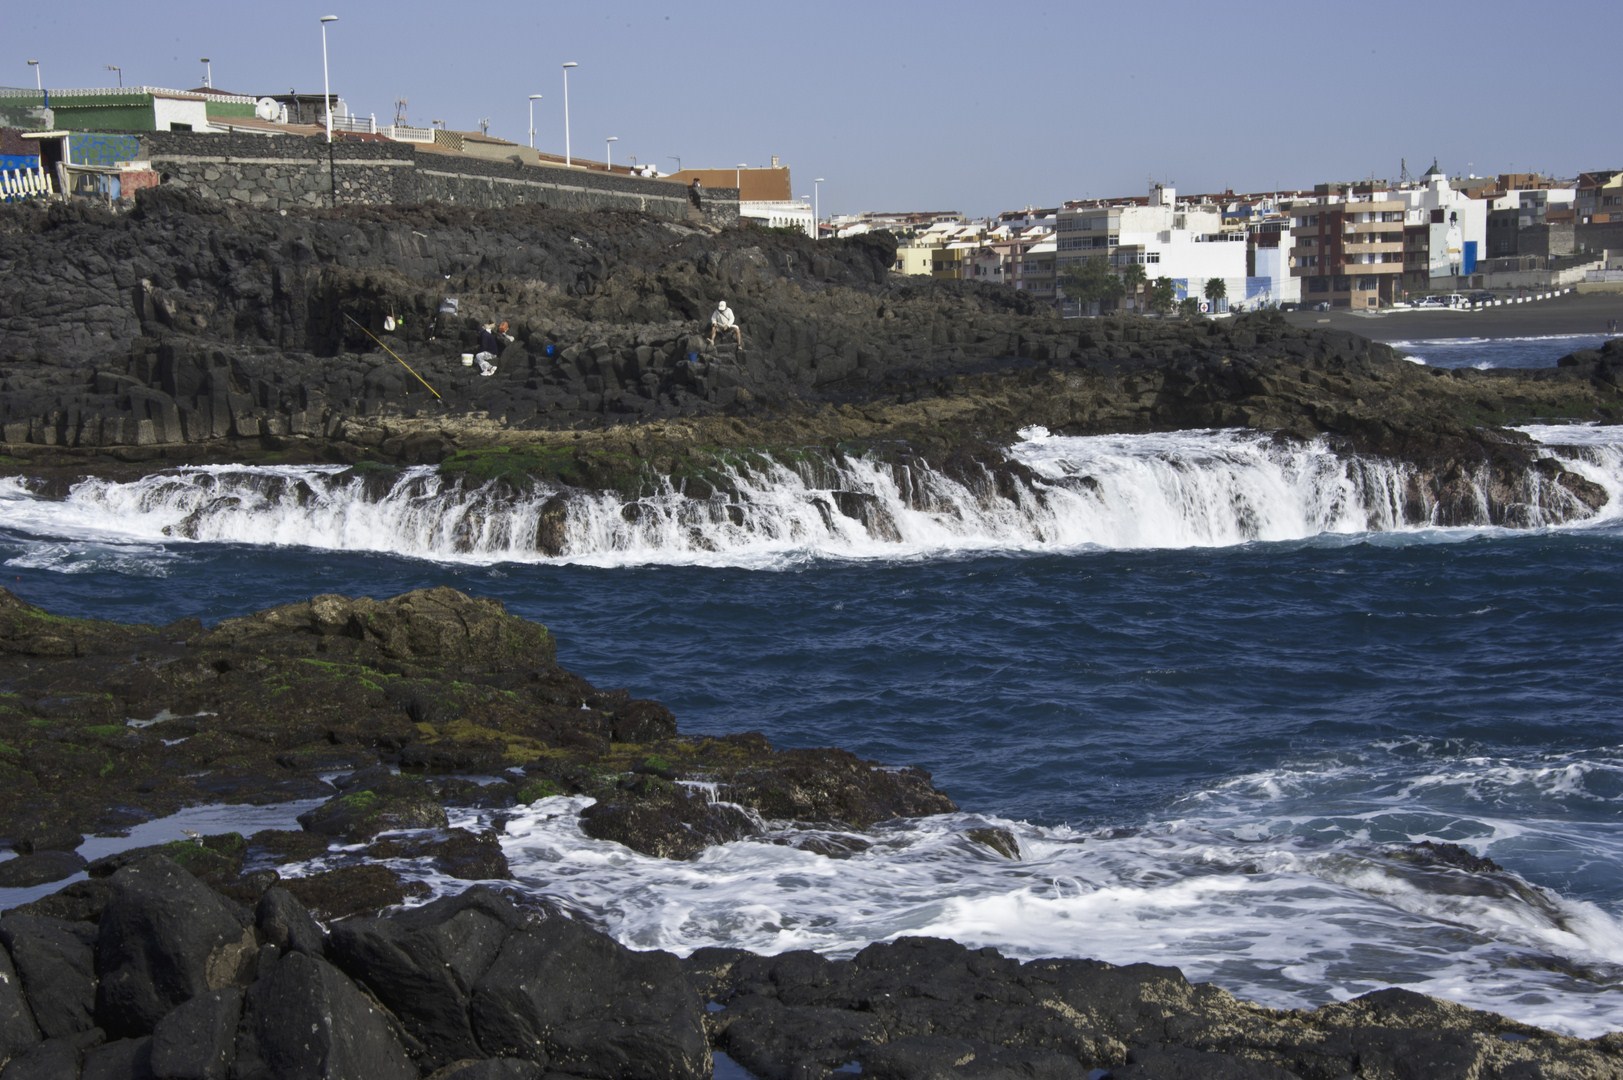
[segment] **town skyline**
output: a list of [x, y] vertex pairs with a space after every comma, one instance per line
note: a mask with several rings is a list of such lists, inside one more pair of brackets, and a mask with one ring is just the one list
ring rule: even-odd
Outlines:
[[1377, 1], [1347, 12], [1266, 2], [1225, 10], [1174, 0], [1149, 15], [1093, 3], [1065, 6], [1019, 0], [995, 9], [953, 1], [923, 9], [874, 7], [834, 0], [816, 8], [718, 2], [680, 8], [636, 1], [606, 12], [570, 6], [542, 9], [503, 0], [462, 4], [451, 28], [441, 6], [329, 0], [300, 14], [157, 0], [136, 10], [113, 6], [65, 32], [47, 12], [8, 13], [7, 86], [203, 86], [247, 94], [322, 93], [322, 14], [339, 15], [326, 29], [331, 88], [356, 114], [390, 121], [401, 98], [410, 123], [478, 130], [525, 145], [533, 108], [538, 149], [564, 150], [564, 62], [569, 61], [569, 138], [574, 155], [602, 161], [611, 135], [615, 163], [639, 162], [659, 169], [765, 167], [774, 155], [792, 170], [798, 198], [820, 177], [823, 216], [908, 208], [954, 210], [979, 218], [1022, 207], [1133, 194], [1154, 179], [1188, 192], [1293, 190], [1332, 180], [1395, 179], [1403, 162], [1418, 173], [1435, 161], [1452, 177], [1526, 171], [1562, 176], [1614, 166], [1617, 153], [1596, 142], [1606, 119], [1586, 106], [1609, 100], [1607, 34], [1581, 32], [1586, 22], [1600, 27], [1611, 9], [1591, 0], [1564, 6], [1561, 23], [1535, 24], [1500, 0], [1461, 10]]

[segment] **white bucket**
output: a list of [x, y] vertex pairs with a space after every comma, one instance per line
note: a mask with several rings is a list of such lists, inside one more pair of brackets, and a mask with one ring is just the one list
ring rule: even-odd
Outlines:
[[463, 367], [472, 367], [474, 359], [474, 354], [470, 353], [463, 353], [461, 356], [461, 362]]

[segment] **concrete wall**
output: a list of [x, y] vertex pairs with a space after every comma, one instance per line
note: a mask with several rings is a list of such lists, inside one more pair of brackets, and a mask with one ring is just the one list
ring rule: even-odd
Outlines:
[[[153, 132], [141, 135], [142, 153], [165, 183], [188, 187], [216, 197], [274, 209], [351, 204], [416, 204], [431, 202], [489, 208], [529, 204], [579, 210], [612, 208], [635, 210], [674, 220], [687, 220], [691, 206], [685, 186], [668, 181], [575, 169], [486, 160], [441, 153], [391, 141], [336, 141], [329, 146], [323, 137]], [[706, 192], [701, 213], [706, 222], [723, 226], [738, 223], [737, 193]]]

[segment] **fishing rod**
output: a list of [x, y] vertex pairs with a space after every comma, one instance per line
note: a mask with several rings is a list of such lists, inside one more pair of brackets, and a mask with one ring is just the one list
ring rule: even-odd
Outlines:
[[442, 396], [419, 374], [413, 369], [381, 340], [362, 324], [344, 312], [343, 316], [347, 319], [381, 347], [403, 367], [416, 378], [438, 399], [443, 400]]

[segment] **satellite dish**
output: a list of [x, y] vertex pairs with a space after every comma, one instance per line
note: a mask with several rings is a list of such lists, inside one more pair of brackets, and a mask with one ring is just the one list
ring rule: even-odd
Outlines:
[[255, 104], [255, 114], [257, 118], [267, 121], [275, 121], [280, 113], [280, 107], [277, 102], [270, 98], [262, 97]]

